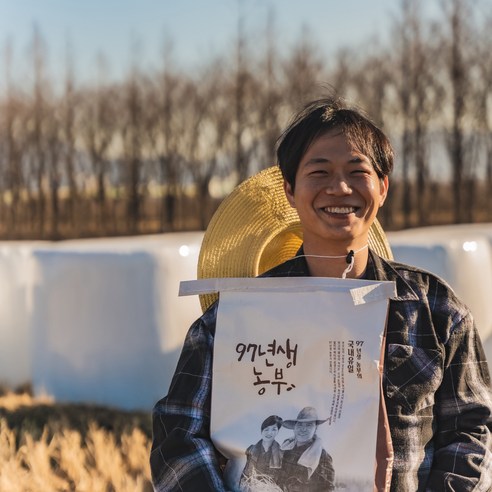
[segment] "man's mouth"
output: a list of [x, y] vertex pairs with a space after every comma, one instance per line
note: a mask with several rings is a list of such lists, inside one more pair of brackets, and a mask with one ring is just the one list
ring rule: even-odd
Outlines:
[[336, 207], [332, 206], [330, 207], [326, 207], [322, 208], [323, 211], [327, 213], [338, 214], [346, 214], [355, 213], [357, 209], [358, 208], [350, 206], [340, 207]]

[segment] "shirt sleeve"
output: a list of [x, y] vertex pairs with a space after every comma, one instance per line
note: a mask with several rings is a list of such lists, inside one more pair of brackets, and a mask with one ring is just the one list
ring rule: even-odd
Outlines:
[[427, 491], [444, 490], [466, 492], [466, 491], [485, 492], [492, 490], [492, 394], [490, 376], [485, 356], [479, 336], [471, 315], [469, 313], [453, 326], [447, 346], [443, 380], [437, 394], [436, 411], [437, 427], [435, 437], [435, 453], [430, 476], [427, 486]]
[[150, 461], [154, 491], [204, 491], [221, 492], [225, 490], [219, 465], [220, 455], [211, 442], [210, 433], [210, 419], [213, 343], [213, 335], [215, 331], [215, 309], [211, 308], [205, 315], [192, 325], [186, 337], [180, 358], [167, 395], [156, 404], [153, 411], [153, 440]]

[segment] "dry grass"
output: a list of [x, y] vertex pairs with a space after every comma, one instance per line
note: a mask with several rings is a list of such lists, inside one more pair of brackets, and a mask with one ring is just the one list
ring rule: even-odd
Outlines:
[[[150, 449], [149, 426], [138, 424], [145, 421], [144, 414], [133, 413], [88, 406], [60, 405], [34, 399], [27, 394], [8, 394], [0, 397], [0, 491], [33, 492], [83, 491], [92, 492], [147, 492], [152, 490], [148, 460]], [[78, 410], [78, 419], [73, 419]], [[113, 426], [108, 426], [108, 421], [112, 421]], [[15, 425], [22, 421], [24, 425]]]
[[251, 476], [241, 479], [241, 490], [244, 492], [282, 492], [282, 488], [279, 487], [272, 478], [266, 475], [261, 474], [253, 472]]

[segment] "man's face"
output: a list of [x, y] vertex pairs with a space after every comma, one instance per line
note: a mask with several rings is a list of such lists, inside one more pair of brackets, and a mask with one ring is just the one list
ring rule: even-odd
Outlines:
[[305, 244], [311, 252], [333, 250], [337, 255], [339, 250], [358, 249], [367, 244], [369, 229], [386, 197], [388, 188], [388, 180], [386, 176], [382, 181], [378, 176], [369, 158], [356, 151], [348, 142], [344, 135], [335, 130], [316, 138], [302, 158], [297, 171], [294, 192], [288, 182], [283, 183], [287, 198], [292, 206], [297, 209], [303, 230]]
[[295, 438], [298, 444], [304, 443], [312, 439], [316, 431], [317, 426], [315, 422], [296, 422], [294, 428], [294, 432]]

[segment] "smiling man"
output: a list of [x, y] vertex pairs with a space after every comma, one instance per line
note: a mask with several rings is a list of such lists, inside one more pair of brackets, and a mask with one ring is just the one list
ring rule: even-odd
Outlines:
[[[386, 198], [388, 190], [388, 177], [393, 165], [393, 150], [387, 138], [377, 127], [354, 111], [342, 109], [327, 101], [316, 101], [300, 113], [281, 139], [277, 153], [279, 165], [285, 180], [284, 187], [288, 202], [297, 210], [302, 225], [305, 253], [311, 276], [340, 277], [346, 266], [345, 257], [349, 251], [354, 251], [354, 266], [349, 277], [359, 278], [366, 269], [368, 254], [368, 238], [369, 230]], [[328, 261], [324, 258], [328, 253], [339, 258]]]
[[[388, 177], [393, 167], [393, 149], [385, 134], [359, 111], [347, 107], [339, 100], [328, 98], [310, 103], [296, 116], [280, 138], [277, 150], [277, 158], [288, 203], [298, 211], [304, 243], [295, 256], [262, 274], [267, 277], [311, 276], [353, 278], [395, 282], [397, 295], [390, 301], [387, 320], [378, 440], [377, 468], [375, 481], [377, 489], [398, 492], [434, 491], [485, 492], [492, 490], [492, 393], [489, 371], [477, 330], [470, 312], [445, 282], [429, 272], [385, 259], [369, 246], [377, 212], [384, 203], [389, 187]], [[223, 459], [213, 446], [210, 435], [212, 364], [217, 307], [215, 302], [190, 329], [168, 395], [156, 404], [154, 411], [154, 438], [151, 456], [151, 467], [155, 489], [159, 491], [225, 491], [222, 472]], [[241, 247], [241, 237], [237, 237], [233, 250], [237, 253]]]

